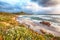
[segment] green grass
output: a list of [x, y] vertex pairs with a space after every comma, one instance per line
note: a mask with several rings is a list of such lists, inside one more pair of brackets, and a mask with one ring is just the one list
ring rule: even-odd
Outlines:
[[45, 40], [45, 38], [41, 35], [37, 34], [34, 32], [33, 32], [30, 30], [24, 27], [20, 27], [16, 26], [18, 27], [11, 28], [7, 30], [6, 31], [3, 35], [4, 35], [4, 39], [7, 40]]
[[[0, 40], [49, 40], [53, 39], [60, 40], [60, 37], [56, 37], [51, 34], [43, 34], [45, 35], [41, 34], [37, 34], [39, 33], [33, 31], [33, 30], [26, 28], [25, 25], [19, 23], [15, 20], [11, 19], [13, 18], [17, 15], [14, 14], [2, 13], [0, 15]], [[8, 24], [8, 25], [7, 26], [7, 24]]]

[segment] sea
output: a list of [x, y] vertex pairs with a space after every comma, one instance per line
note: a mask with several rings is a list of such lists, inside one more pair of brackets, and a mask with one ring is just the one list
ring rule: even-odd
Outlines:
[[60, 15], [21, 15], [18, 17], [18, 21], [20, 18], [28, 19], [36, 22], [47, 21], [51, 23], [56, 26], [60, 26]]
[[[17, 21], [21, 22], [23, 20], [24, 23], [26, 21], [26, 23], [30, 24], [29, 23], [28, 21], [27, 23], [26, 19], [31, 21], [37, 23], [44, 21], [50, 22], [51, 26], [50, 28], [46, 27], [48, 28], [42, 26], [42, 27], [40, 26], [42, 25], [38, 26], [37, 24], [36, 30], [40, 28], [42, 28], [43, 28], [47, 30], [48, 32], [48, 29], [50, 33], [51, 32], [53, 34], [60, 36], [59, 33], [60, 35], [60, 15], [20, 15], [17, 17]], [[34, 26], [33, 29], [35, 28]], [[25, 20], [24, 21], [24, 19], [25, 19]], [[52, 28], [51, 29], [51, 27], [52, 27]], [[54, 28], [55, 28], [55, 29], [54, 30]]]

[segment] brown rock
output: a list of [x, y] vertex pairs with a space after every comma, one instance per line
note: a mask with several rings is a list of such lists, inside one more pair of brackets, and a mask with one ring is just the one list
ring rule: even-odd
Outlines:
[[49, 26], [51, 25], [50, 22], [47, 22], [43, 21], [39, 23]]
[[54, 37], [50, 39], [53, 40], [59, 40]]
[[42, 29], [39, 30], [44, 34], [46, 33], [46, 31]]

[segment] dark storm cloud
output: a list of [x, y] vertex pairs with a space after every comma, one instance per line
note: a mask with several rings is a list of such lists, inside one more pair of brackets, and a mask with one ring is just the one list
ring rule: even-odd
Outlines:
[[44, 6], [53, 6], [59, 4], [60, 4], [60, 0], [32, 0], [30, 1], [37, 2], [39, 5]]

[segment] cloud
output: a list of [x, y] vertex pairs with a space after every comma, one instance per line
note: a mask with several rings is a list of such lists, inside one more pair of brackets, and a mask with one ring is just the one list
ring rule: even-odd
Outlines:
[[23, 10], [21, 8], [26, 5], [28, 5], [26, 4], [30, 1], [26, 0], [0, 0], [0, 11], [7, 12], [19, 12]]
[[[60, 3], [60, 1], [58, 0], [56, 1], [56, 5], [54, 5], [55, 0], [52, 2], [52, 0], [51, 1], [50, 0], [0, 0], [0, 13], [2, 11], [2, 12], [21, 12], [22, 11], [26, 12], [26, 13], [29, 13], [29, 14], [57, 14], [57, 12], [60, 12], [60, 4], [59, 3]], [[53, 6], [52, 6], [52, 3], [53, 3]], [[59, 13], [58, 14], [59, 14]]]
[[30, 1], [37, 2], [39, 5], [44, 6], [53, 6], [59, 4], [60, 4], [60, 0], [32, 0]]

